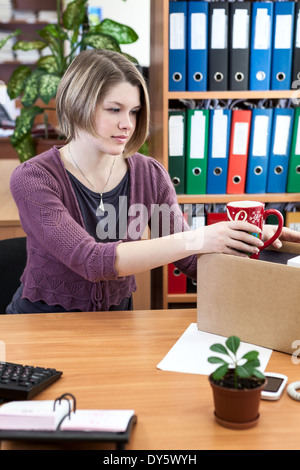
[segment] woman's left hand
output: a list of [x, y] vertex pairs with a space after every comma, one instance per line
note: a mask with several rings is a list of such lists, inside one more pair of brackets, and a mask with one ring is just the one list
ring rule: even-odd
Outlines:
[[[281, 233], [280, 237], [275, 240], [272, 244], [272, 246], [278, 249], [282, 247], [282, 241], [298, 243], [300, 243], [300, 232], [298, 231], [293, 230], [286, 227], [283, 227], [282, 233]], [[263, 230], [262, 236], [262, 240], [265, 241], [271, 238], [276, 231], [277, 230], [277, 226], [275, 225], [265, 224]]]

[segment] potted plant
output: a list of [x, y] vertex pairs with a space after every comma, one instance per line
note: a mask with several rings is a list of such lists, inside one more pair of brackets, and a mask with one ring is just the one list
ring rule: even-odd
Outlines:
[[218, 423], [226, 427], [234, 429], [247, 429], [256, 425], [259, 418], [259, 408], [261, 396], [261, 392], [267, 383], [264, 374], [257, 369], [260, 364], [257, 351], [249, 351], [241, 357], [237, 356], [240, 343], [240, 339], [235, 336], [231, 336], [225, 341], [225, 346], [219, 343], [213, 344], [209, 349], [220, 354], [226, 358], [215, 356], [209, 357], [208, 360], [211, 364], [219, 364], [219, 366], [209, 377], [210, 384], [212, 388], [215, 408], [215, 417]]
[[[133, 57], [123, 53], [120, 45], [132, 43], [139, 38], [132, 28], [109, 19], [105, 19], [97, 24], [90, 20], [87, 14], [87, 0], [74, 0], [68, 3], [63, 10], [61, 0], [57, 0], [57, 24], [48, 24], [42, 29], [38, 31], [39, 39], [32, 41], [19, 40], [14, 44], [13, 49], [25, 51], [36, 50], [41, 51], [45, 49], [50, 51], [49, 55], [41, 56], [34, 66], [21, 65], [17, 67], [11, 76], [7, 85], [7, 91], [10, 98], [15, 99], [21, 96], [22, 107], [20, 114], [17, 118], [14, 132], [10, 139], [12, 145], [17, 152], [21, 161], [27, 160], [36, 154], [36, 150], [33, 127], [37, 115], [44, 115], [45, 138], [56, 130], [49, 128], [47, 121], [47, 111], [56, 108], [49, 105], [55, 100], [57, 88], [62, 76], [76, 55], [81, 51], [88, 48], [113, 50], [122, 53], [133, 61], [137, 62]], [[0, 49], [12, 37], [17, 37], [22, 31], [16, 30], [0, 42]]]

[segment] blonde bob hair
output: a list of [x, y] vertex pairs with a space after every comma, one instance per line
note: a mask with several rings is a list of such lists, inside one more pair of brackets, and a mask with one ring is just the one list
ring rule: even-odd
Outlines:
[[140, 92], [141, 108], [138, 115], [135, 132], [127, 144], [124, 151], [125, 157], [134, 154], [147, 139], [149, 128], [149, 97], [146, 83], [143, 77], [134, 64], [120, 53], [107, 50], [86, 50], [78, 54], [66, 71], [58, 87], [56, 99], [56, 109], [60, 130], [68, 142], [75, 138], [77, 130], [83, 130], [97, 137], [95, 125], [95, 113], [97, 104], [101, 102], [111, 88], [122, 82], [127, 82], [139, 88]]

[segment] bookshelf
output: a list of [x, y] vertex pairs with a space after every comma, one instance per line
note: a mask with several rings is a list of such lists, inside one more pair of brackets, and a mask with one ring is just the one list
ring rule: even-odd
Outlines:
[[[18, 39], [27, 40], [34, 40], [40, 37], [35, 33], [44, 27], [48, 23], [47, 19], [50, 13], [50, 18], [54, 18], [56, 14], [56, 0], [45, 0], [41, 2], [37, 0], [12, 0], [7, 2], [6, 10], [2, 12], [0, 24], [0, 32], [3, 37], [20, 28], [22, 32]], [[6, 83], [17, 66], [23, 63], [30, 66], [31, 63], [35, 63], [38, 57], [31, 57], [29, 52], [16, 54], [12, 52], [11, 47], [13, 43], [13, 38], [0, 52], [1, 61], [0, 66], [0, 79]], [[46, 17], [42, 15], [46, 12]]]
[[[243, 91], [173, 92], [169, 91], [168, 84], [169, 4], [169, 0], [151, 0], [151, 53], [150, 82], [150, 92], [152, 115], [152, 121], [150, 145], [150, 155], [157, 159], [168, 170], [168, 113], [170, 101], [183, 99], [188, 100], [233, 99], [280, 99], [284, 98], [291, 99], [295, 96], [295, 90], [279, 91], [275, 90], [265, 91]], [[243, 199], [252, 200], [260, 200], [265, 203], [286, 202], [300, 202], [300, 193], [287, 193], [269, 194], [235, 194], [213, 195], [209, 194], [199, 195], [178, 195], [179, 204], [216, 203], [226, 203], [230, 201]], [[168, 294], [168, 268], [164, 266], [162, 278], [162, 298], [163, 308], [168, 308], [170, 304], [191, 304], [196, 302], [196, 294]]]

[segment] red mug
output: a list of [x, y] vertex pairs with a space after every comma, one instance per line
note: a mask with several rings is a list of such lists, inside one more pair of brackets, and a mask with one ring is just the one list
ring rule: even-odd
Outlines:
[[[239, 220], [241, 221], [245, 221], [257, 226], [262, 230], [264, 222], [268, 216], [273, 215], [277, 216], [278, 222], [278, 227], [276, 231], [272, 237], [265, 242], [263, 246], [259, 248], [260, 252], [262, 250], [274, 242], [280, 235], [282, 231], [284, 221], [282, 215], [279, 211], [275, 209], [271, 209], [265, 210], [265, 204], [260, 202], [254, 201], [235, 201], [227, 204], [227, 216], [228, 220], [233, 221]], [[250, 256], [250, 258], [259, 259], [259, 253]], [[261, 237], [262, 236], [254, 232], [253, 235], [257, 237]]]

